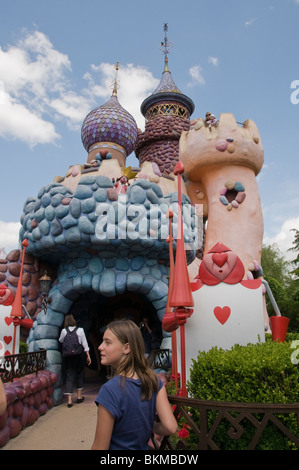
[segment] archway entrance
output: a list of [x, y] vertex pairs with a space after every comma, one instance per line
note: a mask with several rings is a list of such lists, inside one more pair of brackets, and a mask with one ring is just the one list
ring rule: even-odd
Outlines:
[[[90, 348], [91, 365], [85, 368], [85, 376], [94, 378], [98, 377], [103, 378], [110, 374], [105, 367], [101, 365], [98, 347], [101, 343], [106, 326], [111, 321], [119, 319], [129, 319], [133, 321], [140, 327], [143, 334], [148, 353], [159, 346], [162, 340], [162, 327], [156, 311], [152, 304], [144, 295], [129, 291], [112, 297], [106, 297], [91, 291], [80, 294], [68, 311], [75, 317], [78, 326], [83, 328]], [[151, 338], [144, 324], [147, 322], [152, 332]]]

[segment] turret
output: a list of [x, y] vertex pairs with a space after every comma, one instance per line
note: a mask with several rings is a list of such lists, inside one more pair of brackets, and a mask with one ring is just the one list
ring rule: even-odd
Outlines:
[[182, 134], [180, 141], [180, 159], [184, 164], [187, 181], [187, 192], [193, 204], [202, 204], [204, 217], [208, 219], [205, 242], [205, 254], [216, 244], [219, 240], [236, 252], [241, 259], [245, 267], [245, 276], [254, 271], [256, 266], [260, 264], [263, 234], [263, 219], [259, 193], [256, 178], [262, 167], [264, 158], [263, 146], [257, 127], [253, 121], [247, 120], [240, 127], [232, 114], [221, 114], [217, 127], [207, 127], [202, 119], [193, 122], [190, 130]]
[[162, 174], [169, 175], [173, 173], [173, 170], [179, 159], [179, 140], [183, 130], [188, 130], [190, 126], [190, 117], [194, 109], [194, 104], [192, 100], [181, 92], [174, 82], [168, 63], [168, 54], [171, 44], [168, 40], [166, 34], [168, 25], [164, 25], [165, 36], [164, 41], [161, 46], [164, 54], [164, 68], [161, 80], [155, 91], [148, 97], [143, 102], [140, 109], [146, 120], [145, 130], [143, 133], [139, 133], [135, 152], [141, 166], [144, 162], [152, 162], [158, 165], [159, 169]]

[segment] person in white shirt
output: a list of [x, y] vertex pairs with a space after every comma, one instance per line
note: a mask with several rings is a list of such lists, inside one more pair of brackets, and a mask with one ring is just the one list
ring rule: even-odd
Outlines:
[[77, 330], [73, 333], [77, 335], [80, 345], [82, 345], [82, 352], [76, 355], [67, 357], [63, 356], [63, 359], [65, 371], [65, 395], [67, 395], [67, 406], [72, 408], [73, 402], [73, 388], [76, 384], [77, 392], [77, 403], [83, 402], [84, 398], [82, 395], [84, 375], [84, 370], [85, 364], [90, 365], [91, 361], [87, 340], [83, 328], [77, 327], [76, 321], [72, 314], [68, 314], [65, 318], [64, 327], [60, 335], [59, 340], [63, 345], [69, 329], [70, 333], [75, 329]]

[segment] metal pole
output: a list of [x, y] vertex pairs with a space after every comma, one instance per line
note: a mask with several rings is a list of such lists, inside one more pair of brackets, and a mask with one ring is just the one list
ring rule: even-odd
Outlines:
[[265, 279], [262, 279], [262, 283], [265, 285], [266, 289], [268, 295], [275, 312], [275, 313], [277, 316], [281, 316], [281, 313], [277, 304], [274, 297], [270, 287], [268, 283]]

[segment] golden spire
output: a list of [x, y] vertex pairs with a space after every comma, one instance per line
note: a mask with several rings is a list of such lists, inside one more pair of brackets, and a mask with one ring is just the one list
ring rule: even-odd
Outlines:
[[164, 55], [164, 72], [169, 72], [168, 63], [168, 55], [169, 51], [173, 46], [174, 45], [173, 43], [168, 41], [167, 35], [168, 27], [167, 23], [164, 23], [164, 32], [165, 34], [164, 41], [161, 42], [160, 47]]
[[115, 80], [114, 80], [112, 96], [118, 97], [117, 96], [117, 90], [119, 87], [119, 83], [117, 79], [117, 73], [119, 69], [119, 62], [117, 62], [115, 66], [116, 73], [115, 74]]

